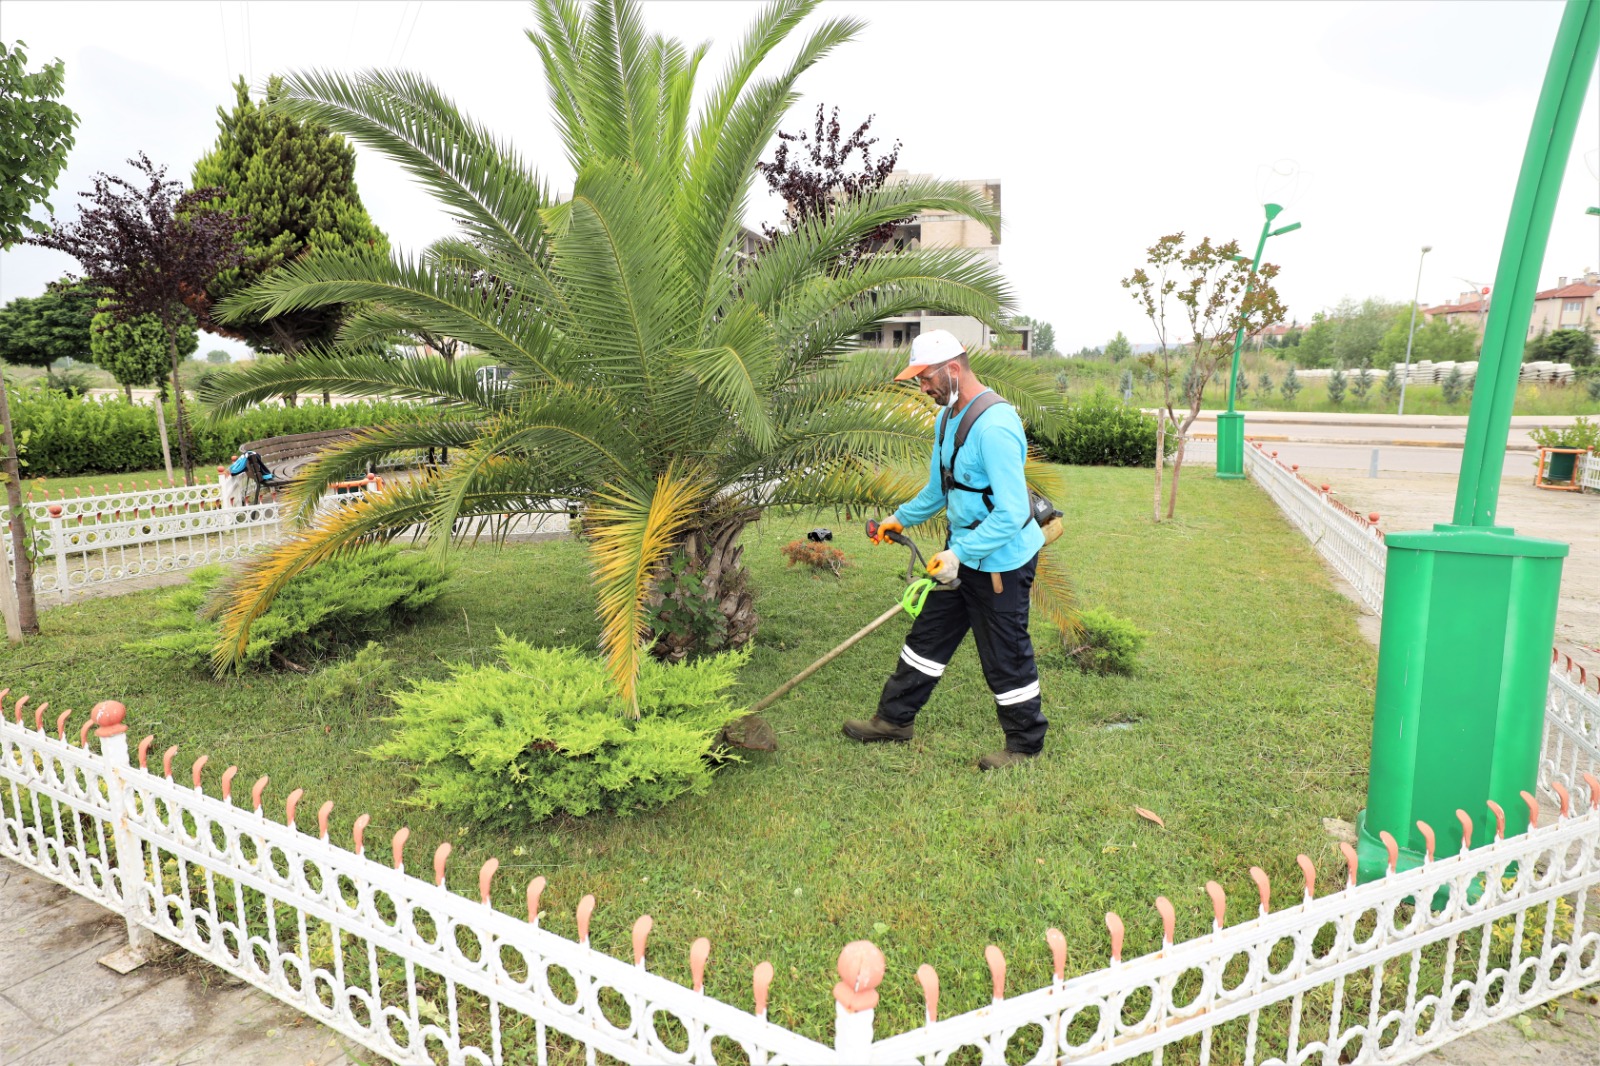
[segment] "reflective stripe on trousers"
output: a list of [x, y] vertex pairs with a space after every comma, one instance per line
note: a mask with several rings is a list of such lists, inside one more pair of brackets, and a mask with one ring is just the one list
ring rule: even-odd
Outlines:
[[1037, 564], [1037, 555], [1018, 569], [1001, 573], [1002, 593], [994, 593], [991, 574], [961, 566], [959, 589], [932, 593], [911, 629], [895, 669], [884, 686], [877, 714], [894, 724], [910, 724], [932, 694], [951, 657], [971, 630], [1009, 750], [1030, 753], [1040, 751], [1048, 723], [1043, 715], [1034, 652], [1028, 630], [1029, 595]]

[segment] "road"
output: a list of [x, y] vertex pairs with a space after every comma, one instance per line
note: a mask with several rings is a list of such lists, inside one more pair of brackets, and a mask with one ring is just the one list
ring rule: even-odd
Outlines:
[[[1465, 416], [1401, 416], [1370, 414], [1328, 414], [1277, 412], [1247, 413], [1246, 437], [1264, 442], [1265, 447], [1290, 463], [1308, 468], [1371, 473], [1376, 450], [1378, 473], [1459, 473], [1467, 420]], [[1528, 432], [1539, 425], [1572, 425], [1576, 416], [1513, 417], [1504, 475], [1532, 479], [1536, 452]], [[1203, 412], [1192, 431], [1196, 435], [1185, 458], [1208, 464], [1215, 463], [1215, 412]]]

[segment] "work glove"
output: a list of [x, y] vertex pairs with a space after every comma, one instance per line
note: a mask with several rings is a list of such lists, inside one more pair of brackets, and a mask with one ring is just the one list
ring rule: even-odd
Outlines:
[[946, 549], [935, 555], [927, 565], [927, 570], [930, 576], [941, 583], [948, 584], [958, 576], [959, 560], [953, 551]]
[[897, 533], [903, 533], [904, 528], [901, 522], [892, 515], [878, 524], [876, 535], [871, 538], [874, 544], [883, 544], [888, 538], [888, 534], [892, 532]]

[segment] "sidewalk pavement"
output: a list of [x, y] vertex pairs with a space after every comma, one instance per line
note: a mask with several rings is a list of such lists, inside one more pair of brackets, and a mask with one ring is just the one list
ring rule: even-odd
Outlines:
[[121, 917], [9, 860], [0, 858], [0, 1064], [7, 1066], [204, 1066], [225, 1062], [232, 1066], [372, 1066], [384, 1060], [286, 1005], [202, 961], [181, 956], [120, 975], [97, 961], [127, 942]]

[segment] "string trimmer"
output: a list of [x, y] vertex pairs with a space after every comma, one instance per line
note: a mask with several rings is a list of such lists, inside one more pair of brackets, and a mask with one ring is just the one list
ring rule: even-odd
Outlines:
[[[929, 595], [936, 590], [952, 590], [959, 587], [959, 578], [953, 578], [947, 583], [938, 582], [926, 575], [926, 564], [917, 546], [900, 532], [890, 531], [883, 535], [910, 550], [907, 573], [907, 586], [897, 603], [752, 706], [746, 716], [745, 722], [775, 702], [823, 667], [897, 615], [903, 612], [914, 619], [919, 616]], [[875, 538], [879, 535], [878, 522], [869, 520], [866, 525], [867, 536]]]

